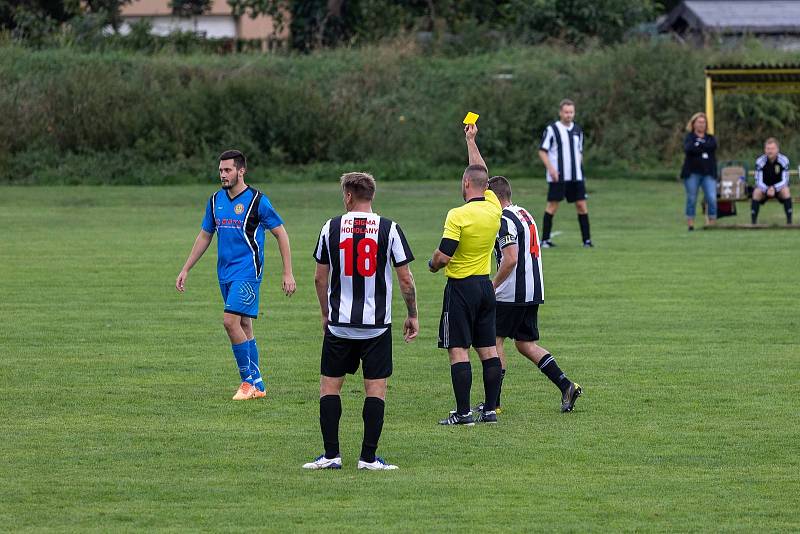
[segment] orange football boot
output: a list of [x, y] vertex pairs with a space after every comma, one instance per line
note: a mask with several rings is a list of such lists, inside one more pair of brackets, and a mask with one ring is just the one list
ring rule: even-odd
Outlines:
[[255, 398], [255, 393], [258, 391], [255, 387], [247, 382], [242, 382], [239, 388], [236, 393], [232, 398], [232, 400], [247, 400]]

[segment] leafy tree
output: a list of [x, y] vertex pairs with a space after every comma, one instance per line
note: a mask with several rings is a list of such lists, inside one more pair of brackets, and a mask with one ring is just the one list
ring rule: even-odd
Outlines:
[[122, 23], [121, 10], [123, 6], [129, 4], [133, 0], [84, 0], [85, 11], [90, 14], [101, 14], [105, 16], [108, 24], [117, 32]]
[[504, 5], [504, 12], [513, 35], [524, 42], [533, 43], [548, 39], [557, 39], [576, 44], [580, 44], [588, 38], [597, 38], [603, 43], [619, 42], [630, 29], [640, 23], [654, 19], [663, 6], [651, 0], [606, 0], [599, 2], [592, 0], [513, 0]]
[[289, 28], [291, 48], [305, 51], [324, 47], [377, 41], [400, 31], [413, 29], [440, 30], [456, 35], [466, 28], [498, 31], [509, 39], [530, 43], [553, 39], [579, 44], [588, 39], [596, 39], [604, 43], [620, 42], [629, 30], [641, 22], [649, 21], [675, 2], [647, 0], [529, 0], [227, 0], [236, 14], [254, 16], [264, 14], [274, 17], [280, 30]]
[[13, 30], [20, 23], [16, 19], [39, 19], [47, 23], [55, 25], [70, 19], [79, 11], [79, 3], [75, 0], [0, 0], [0, 28]]

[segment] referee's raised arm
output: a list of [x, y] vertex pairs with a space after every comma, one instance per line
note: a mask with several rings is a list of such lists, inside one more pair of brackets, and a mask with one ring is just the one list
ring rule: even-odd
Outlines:
[[488, 176], [488, 167], [481, 155], [475, 140], [478, 131], [477, 124], [467, 124], [464, 129], [468, 153], [468, 161], [470, 166], [475, 165], [482, 166], [486, 171]]
[[[470, 170], [476, 171], [488, 177], [488, 168], [477, 146], [476, 139], [478, 129], [475, 124], [467, 124], [464, 128], [468, 154], [468, 161], [469, 165], [462, 180], [462, 195], [465, 201], [476, 198], [484, 193], [486, 189], [486, 185], [476, 188], [471, 179], [464, 179]], [[457, 236], [460, 232], [449, 212], [445, 226], [445, 230], [451, 234], [444, 236], [439, 246], [434, 252], [428, 263], [430, 272], [435, 273], [444, 267], [448, 265], [458, 246], [459, 242]]]

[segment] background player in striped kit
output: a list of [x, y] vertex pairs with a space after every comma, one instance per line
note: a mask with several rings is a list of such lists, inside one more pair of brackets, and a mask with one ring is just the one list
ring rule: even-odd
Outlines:
[[239, 150], [229, 150], [219, 156], [219, 173], [222, 189], [209, 198], [201, 228], [189, 256], [176, 280], [176, 289], [183, 293], [188, 273], [208, 248], [215, 232], [218, 236], [218, 278], [224, 303], [223, 323], [230, 339], [242, 382], [232, 400], [243, 400], [265, 397], [265, 390], [259, 365], [259, 356], [251, 320], [258, 317], [260, 284], [263, 274], [265, 231], [270, 231], [277, 240], [283, 263], [283, 291], [288, 297], [295, 292], [296, 286], [292, 271], [291, 255], [289, 239], [282, 220], [263, 193], [246, 185], [244, 179], [247, 169], [245, 156]]
[[551, 123], [544, 129], [539, 150], [539, 156], [546, 169], [546, 177], [548, 184], [547, 204], [543, 224], [542, 247], [547, 248], [555, 246], [551, 240], [552, 222], [561, 201], [566, 197], [567, 203], [575, 203], [584, 248], [592, 246], [582, 161], [584, 138], [583, 129], [574, 121], [575, 105], [572, 100], [564, 99], [559, 104], [559, 120]]
[[756, 224], [761, 204], [774, 197], [783, 204], [788, 225], [792, 223], [792, 199], [788, 184], [790, 163], [788, 158], [783, 154], [779, 152], [779, 144], [776, 138], [770, 137], [765, 141], [764, 152], [755, 162], [755, 188], [753, 192], [751, 206], [751, 224]]
[[[505, 177], [495, 176], [489, 180], [488, 185], [498, 198], [503, 208], [500, 228], [495, 245], [498, 269], [493, 281], [496, 294], [496, 341], [497, 351], [502, 363], [502, 379], [506, 374], [505, 338], [514, 339], [517, 350], [537, 366], [562, 392], [561, 412], [571, 412], [577, 398], [582, 392], [581, 386], [570, 381], [562, 371], [549, 351], [538, 345], [539, 336], [538, 323], [538, 308], [544, 301], [542, 264], [536, 223], [528, 211], [522, 207], [512, 203], [512, 192], [510, 183]], [[498, 393], [497, 406], [500, 407], [500, 393]]]
[[309, 469], [337, 469], [342, 467], [338, 436], [338, 427], [342, 409], [340, 393], [346, 374], [354, 374], [362, 360], [366, 398], [363, 407], [364, 435], [358, 469], [382, 470], [398, 468], [375, 455], [383, 425], [387, 379], [392, 373], [391, 303], [392, 299], [392, 264], [395, 269], [407, 311], [403, 331], [405, 342], [415, 339], [419, 331], [414, 280], [408, 265], [414, 258], [403, 232], [396, 223], [372, 212], [372, 202], [375, 192], [375, 182], [371, 174], [355, 172], [342, 175], [341, 180], [346, 214], [327, 221], [321, 231], [314, 254], [317, 263], [315, 283], [321, 311], [324, 337], [321, 360], [320, 403], [320, 423], [325, 453], [302, 467]]

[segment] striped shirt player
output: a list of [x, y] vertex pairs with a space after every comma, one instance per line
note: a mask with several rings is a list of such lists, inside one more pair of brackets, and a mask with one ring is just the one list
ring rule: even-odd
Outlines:
[[414, 257], [401, 228], [394, 222], [373, 212], [372, 206], [375, 190], [375, 179], [367, 173], [347, 173], [341, 179], [346, 214], [329, 219], [322, 227], [313, 255], [317, 263], [315, 282], [323, 323], [323, 340], [320, 370], [320, 422], [325, 452], [313, 461], [303, 465], [308, 469], [336, 469], [342, 466], [338, 437], [338, 427], [341, 414], [341, 389], [346, 375], [355, 373], [362, 364], [366, 395], [363, 408], [364, 436], [358, 469], [397, 469], [375, 455], [383, 423], [387, 380], [392, 373], [392, 305], [393, 287], [392, 268], [396, 271], [408, 314], [403, 329], [406, 342], [413, 340], [418, 332], [417, 312], [414, 282], [409, 267]]
[[755, 167], [755, 187], [752, 198], [751, 207], [751, 223], [756, 225], [760, 206], [773, 197], [783, 204], [786, 216], [787, 224], [792, 224], [792, 197], [789, 189], [790, 161], [784, 154], [780, 153], [778, 141], [774, 138], [768, 138], [765, 143], [764, 149], [765, 153], [756, 160]]
[[[514, 245], [517, 252], [517, 259], [515, 267], [495, 290], [498, 305], [523, 306], [538, 305], [544, 302], [544, 288], [542, 274], [541, 257], [536, 224], [529, 212], [520, 206], [512, 204], [503, 208], [500, 228], [495, 246], [495, 252], [498, 270], [502, 264], [503, 250], [508, 247]], [[502, 177], [494, 177], [490, 182], [490, 188], [492, 183]]]
[[260, 371], [258, 350], [253, 333], [252, 320], [258, 317], [260, 285], [263, 277], [265, 231], [269, 231], [277, 239], [283, 262], [283, 289], [287, 296], [292, 294], [296, 288], [292, 272], [289, 240], [280, 217], [265, 194], [249, 186], [244, 181], [247, 160], [241, 152], [233, 150], [220, 155], [219, 170], [222, 188], [209, 197], [200, 231], [190, 254], [176, 282], [177, 289], [182, 292], [188, 272], [201, 257], [210, 244], [214, 234], [217, 233], [217, 273], [224, 305], [223, 322], [230, 339], [242, 382], [233, 399], [243, 400], [265, 397], [265, 389]]
[[542, 133], [538, 151], [540, 159], [544, 165], [548, 184], [547, 205], [544, 217], [542, 247], [547, 248], [555, 246], [551, 240], [552, 222], [560, 202], [566, 198], [568, 203], [575, 203], [584, 247], [592, 247], [588, 214], [582, 156], [584, 144], [584, 134], [582, 128], [574, 122], [575, 108], [574, 102], [565, 98], [559, 105], [559, 120], [548, 124]]
[[477, 127], [472, 123], [465, 128], [469, 165], [462, 175], [461, 186], [464, 205], [451, 209], [447, 214], [441, 241], [429, 263], [429, 270], [434, 273], [444, 268], [447, 281], [444, 291], [440, 321], [438, 347], [447, 349], [450, 363], [450, 371], [456, 406], [446, 419], [440, 420], [441, 425], [474, 425], [475, 421], [470, 405], [472, 370], [469, 358], [469, 348], [474, 347], [482, 363], [485, 399], [482, 410], [477, 416], [478, 422], [497, 423], [495, 404], [500, 385], [501, 365], [495, 346], [495, 324], [494, 320], [496, 300], [490, 278], [493, 247], [500, 224], [501, 206], [494, 193], [487, 189], [488, 171], [475, 141]]
[[[547, 349], [539, 346], [538, 313], [539, 305], [544, 303], [544, 290], [541, 253], [536, 222], [528, 210], [513, 203], [511, 185], [506, 177], [496, 176], [489, 179], [489, 187], [497, 196], [503, 208], [500, 228], [495, 245], [495, 253], [497, 261], [497, 272], [493, 281], [497, 300], [496, 313], [496, 341], [497, 351], [502, 363], [501, 385], [506, 373], [506, 362], [504, 342], [507, 337], [513, 339], [518, 351], [532, 362], [562, 391], [562, 401], [561, 408], [563, 412], [572, 411], [576, 398], [582, 394], [582, 388], [568, 379]], [[496, 405], [500, 407], [500, 393], [499, 391]]]
[[358, 212], [349, 212], [344, 215], [328, 220], [322, 228], [314, 255], [316, 262], [330, 266], [331, 275], [327, 294], [328, 300], [328, 330], [339, 337], [359, 339], [377, 337], [387, 331], [391, 327], [392, 267], [400, 267], [411, 262], [414, 258], [407, 241], [401, 229], [395, 222], [374, 213]]

